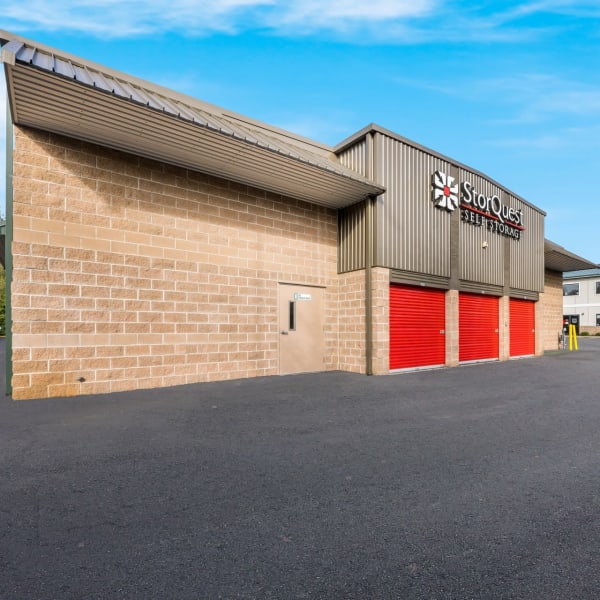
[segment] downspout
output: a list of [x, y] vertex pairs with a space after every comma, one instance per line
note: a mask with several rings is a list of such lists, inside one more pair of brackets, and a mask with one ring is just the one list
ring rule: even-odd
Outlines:
[[6, 214], [5, 237], [5, 327], [6, 342], [5, 353], [6, 367], [5, 371], [6, 379], [6, 395], [12, 395], [12, 323], [11, 294], [13, 270], [12, 244], [13, 232], [13, 154], [14, 146], [12, 117], [8, 100], [6, 106]]
[[[373, 208], [374, 196], [368, 196], [365, 202], [365, 290], [366, 330], [366, 375], [373, 375], [373, 317], [372, 284], [373, 246]], [[366, 138], [366, 177], [373, 181], [374, 171], [374, 133], [370, 132]]]

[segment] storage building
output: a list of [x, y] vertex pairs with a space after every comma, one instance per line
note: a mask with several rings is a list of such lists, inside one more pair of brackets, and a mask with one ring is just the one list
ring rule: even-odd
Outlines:
[[214, 380], [326, 370], [341, 370], [375, 374], [535, 355], [555, 346], [561, 329], [562, 271], [589, 267], [590, 263], [544, 240], [544, 212], [483, 174], [373, 124], [333, 148], [5, 32], [0, 32], [9, 106], [6, 253], [8, 285], [7, 382], [14, 399], [98, 393]]

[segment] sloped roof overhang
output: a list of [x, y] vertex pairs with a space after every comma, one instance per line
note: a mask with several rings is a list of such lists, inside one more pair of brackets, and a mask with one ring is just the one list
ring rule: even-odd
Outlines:
[[330, 208], [341, 208], [382, 192], [383, 188], [340, 164], [328, 148], [223, 110], [138, 79], [32, 43], [0, 31], [0, 41], [4, 41], [1, 57], [5, 70], [11, 115], [14, 123], [47, 131], [187, 168]]
[[571, 252], [546, 238], [544, 244], [545, 269], [562, 273], [570, 271], [591, 269], [599, 266]]

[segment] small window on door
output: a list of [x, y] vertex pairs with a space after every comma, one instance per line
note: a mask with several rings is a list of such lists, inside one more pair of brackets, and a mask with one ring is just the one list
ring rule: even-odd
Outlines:
[[296, 330], [296, 302], [294, 301], [289, 301], [289, 324], [288, 328], [291, 332]]
[[596, 314], [596, 326], [600, 326], [600, 314]]

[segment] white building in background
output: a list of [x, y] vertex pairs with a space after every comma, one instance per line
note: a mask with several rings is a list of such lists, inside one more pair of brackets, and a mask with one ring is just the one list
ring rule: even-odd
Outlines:
[[577, 325], [580, 332], [587, 332], [594, 334], [600, 332], [600, 268], [567, 272], [563, 273], [563, 316], [569, 317], [569, 321]]

